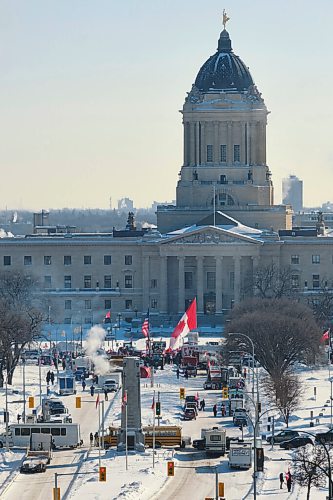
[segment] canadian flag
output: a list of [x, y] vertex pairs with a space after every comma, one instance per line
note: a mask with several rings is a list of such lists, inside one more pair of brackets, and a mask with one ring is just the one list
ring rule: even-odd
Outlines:
[[321, 343], [327, 340], [329, 340], [330, 336], [330, 329], [327, 329], [323, 334], [320, 341]]
[[197, 328], [197, 322], [196, 301], [196, 297], [194, 299], [176, 326], [171, 336], [169, 350], [173, 351], [178, 349], [181, 345], [181, 340], [192, 330]]

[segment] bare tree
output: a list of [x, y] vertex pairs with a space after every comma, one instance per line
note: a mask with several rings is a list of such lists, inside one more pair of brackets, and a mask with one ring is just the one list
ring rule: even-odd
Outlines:
[[316, 289], [316, 292], [308, 296], [308, 303], [310, 307], [312, 307], [316, 321], [323, 327], [329, 327], [331, 324], [333, 316], [333, 291], [328, 286], [328, 279], [323, 279], [320, 283], [320, 288]]
[[[253, 298], [242, 302], [232, 310], [230, 321], [226, 327], [226, 332], [237, 332], [242, 333], [250, 337], [254, 343], [256, 358], [266, 371], [275, 379], [287, 371], [295, 362], [306, 360], [309, 354], [318, 351], [321, 335], [321, 331], [314, 319], [311, 309], [305, 305], [290, 299], [265, 299]], [[244, 349], [251, 353], [251, 346], [241, 337], [233, 336], [228, 338], [227, 347], [230, 350]]]
[[294, 481], [303, 487], [307, 487], [307, 500], [310, 500], [310, 492], [312, 487], [321, 487], [325, 486], [328, 474], [327, 454], [321, 445], [315, 446], [310, 445], [305, 447], [298, 448], [292, 458], [293, 474]]
[[7, 382], [11, 384], [14, 371], [20, 357], [21, 352], [27, 344], [40, 336], [40, 328], [42, 323], [45, 318], [35, 302], [34, 295], [34, 288], [35, 284], [32, 279], [19, 272], [6, 272], [0, 274], [0, 386], [3, 386], [4, 378], [3, 371], [7, 370]]
[[287, 426], [289, 425], [289, 419], [293, 411], [299, 406], [303, 392], [299, 377], [295, 374], [289, 371], [275, 377], [268, 375], [264, 376], [262, 381], [264, 393], [270, 399], [273, 393], [275, 399], [274, 403], [280, 411], [284, 419]]
[[281, 268], [272, 263], [271, 264], [258, 266], [252, 275], [252, 272], [245, 281], [244, 291], [246, 295], [253, 295], [262, 298], [280, 298], [290, 296], [295, 296], [296, 294], [295, 288], [293, 288], [292, 279], [292, 271], [290, 267]]

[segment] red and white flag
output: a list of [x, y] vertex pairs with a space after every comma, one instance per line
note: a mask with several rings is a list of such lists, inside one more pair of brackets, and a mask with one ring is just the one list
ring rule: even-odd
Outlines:
[[112, 312], [108, 311], [105, 316], [104, 322], [107, 323], [111, 323], [111, 313]]
[[149, 336], [149, 322], [148, 318], [145, 318], [145, 319], [142, 325], [142, 333], [147, 339]]
[[125, 391], [122, 399], [122, 407], [125, 407], [127, 404], [127, 391]]
[[96, 403], [96, 408], [97, 410], [100, 401], [99, 397], [99, 393], [97, 396]]
[[169, 349], [173, 351], [179, 349], [181, 346], [181, 340], [192, 330], [197, 328], [197, 320], [196, 301], [196, 297], [194, 299], [176, 326], [171, 336]]
[[328, 330], [325, 330], [321, 338], [320, 342], [322, 343], [327, 340], [329, 340], [330, 336], [330, 329], [326, 329]]

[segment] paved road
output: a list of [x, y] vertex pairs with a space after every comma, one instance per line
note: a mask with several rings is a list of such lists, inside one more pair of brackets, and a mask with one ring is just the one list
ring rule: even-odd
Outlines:
[[[53, 458], [45, 473], [28, 475], [18, 474], [13, 482], [2, 496], [2, 500], [44, 500], [52, 498], [52, 489], [54, 485], [54, 475], [56, 471], [59, 474], [71, 474], [70, 476], [59, 476], [59, 485], [61, 489], [61, 496], [65, 493], [72, 479], [72, 474], [76, 472], [80, 462], [89, 449], [89, 436], [90, 432], [96, 433], [98, 426], [98, 409], [96, 409], [96, 395], [92, 398], [88, 392], [82, 393], [79, 390], [78, 395], [82, 395], [82, 409], [75, 409], [75, 396], [66, 396], [61, 398], [68, 407], [74, 422], [80, 423], [81, 437], [84, 443], [82, 449], [55, 451]], [[109, 395], [109, 401], [104, 403], [106, 412], [112, 402], [114, 396]], [[100, 400], [104, 399], [103, 395]]]

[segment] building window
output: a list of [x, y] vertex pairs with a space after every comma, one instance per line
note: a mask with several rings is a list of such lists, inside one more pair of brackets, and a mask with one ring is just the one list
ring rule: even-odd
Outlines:
[[240, 162], [240, 145], [234, 145], [234, 162]]
[[27, 266], [31, 266], [32, 264], [32, 256], [24, 256], [24, 265]]
[[151, 284], [150, 288], [152, 288], [156, 289], [158, 285], [157, 279], [151, 279]]
[[151, 299], [151, 309], [157, 309], [158, 307], [158, 303], [157, 299]]
[[105, 299], [104, 302], [104, 309], [107, 310], [111, 310], [111, 300], [109, 299]]
[[125, 275], [125, 288], [133, 288], [133, 279], [132, 275]]
[[207, 145], [207, 162], [213, 162], [213, 145]]
[[44, 288], [51, 288], [52, 281], [51, 276], [44, 276]]
[[193, 273], [188, 271], [184, 273], [185, 283], [185, 289], [192, 289], [193, 287]]
[[64, 278], [64, 288], [70, 289], [72, 287], [71, 276], [69, 275], [65, 275]]
[[312, 277], [312, 285], [314, 289], [320, 287], [320, 276], [317, 274], [313, 274]]
[[71, 256], [64, 256], [64, 265], [66, 266], [71, 265]]
[[111, 265], [111, 255], [104, 255], [104, 265]]
[[84, 288], [91, 288], [91, 275], [85, 275], [84, 278]]
[[299, 279], [299, 275], [292, 275], [291, 278], [291, 284], [292, 288], [299, 288], [300, 284], [299, 286], [300, 281]]
[[233, 271], [229, 273], [229, 286], [232, 291], [234, 288], [234, 271]]
[[70, 317], [65, 317], [64, 319], [64, 323], [67, 324], [71, 324], [72, 322], [72, 318]]
[[90, 299], [86, 299], [85, 302], [85, 309], [87, 310], [91, 310], [91, 301]]
[[84, 260], [84, 265], [91, 265], [91, 256], [89, 255], [85, 256], [84, 255], [83, 262]]
[[104, 278], [104, 288], [111, 289], [112, 285], [111, 279], [111, 275], [105, 275]]
[[227, 161], [227, 146], [225, 145], [221, 145], [220, 148], [220, 161], [224, 163], [228, 162]]
[[71, 310], [72, 308], [72, 301], [70, 300], [65, 300], [65, 310]]
[[126, 301], [125, 299], [125, 309], [127, 310], [131, 310], [132, 308], [132, 301], [131, 299], [127, 299]]
[[51, 265], [51, 256], [44, 256], [44, 265]]
[[312, 263], [315, 264], [319, 264], [320, 262], [320, 255], [312, 255]]
[[10, 266], [11, 264], [11, 256], [4, 256], [3, 258], [3, 262], [4, 266]]
[[92, 317], [90, 316], [86, 316], [84, 319], [84, 323], [87, 324], [92, 324]]
[[210, 290], [215, 290], [216, 285], [215, 272], [207, 272], [207, 289]]
[[132, 255], [125, 255], [125, 265], [132, 265]]
[[294, 264], [298, 265], [299, 263], [299, 255], [292, 255], [291, 258], [291, 264]]

